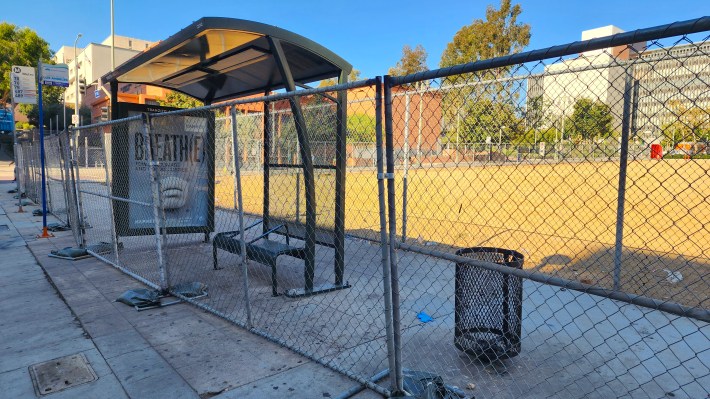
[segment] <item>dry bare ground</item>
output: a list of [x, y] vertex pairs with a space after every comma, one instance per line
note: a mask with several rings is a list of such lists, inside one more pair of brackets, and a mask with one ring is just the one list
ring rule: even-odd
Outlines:
[[[617, 162], [582, 162], [584, 163], [482, 165], [459, 167], [425, 167], [409, 169], [408, 177], [407, 239], [426, 245], [442, 245], [449, 248], [485, 245], [518, 250], [526, 256], [525, 267], [608, 288], [612, 287], [619, 175], [619, 167]], [[705, 251], [710, 240], [710, 160], [646, 160], [629, 162], [625, 207], [621, 282], [623, 291], [708, 308], [710, 259]], [[376, 238], [379, 226], [376, 171], [372, 170], [350, 170], [346, 179], [346, 228], [349, 233]], [[271, 177], [271, 209], [273, 214], [294, 218], [296, 213], [296, 168], [286, 173], [275, 171]], [[328, 171], [316, 175], [318, 223], [332, 225], [334, 202], [334, 174]], [[243, 188], [246, 213], [262, 213], [263, 178], [260, 172], [243, 174]], [[234, 188], [232, 175], [219, 176], [215, 192], [217, 205], [227, 208], [234, 207]], [[403, 173], [400, 169], [396, 177], [398, 229], [402, 226], [402, 205]], [[683, 281], [673, 283], [668, 280], [668, 272], [681, 272]], [[301, 186], [298, 208], [301, 214], [305, 213], [304, 190]]]

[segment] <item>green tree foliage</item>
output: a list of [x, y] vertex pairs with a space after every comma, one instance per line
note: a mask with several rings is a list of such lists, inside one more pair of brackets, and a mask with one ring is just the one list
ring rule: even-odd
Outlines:
[[[353, 68], [351, 72], [348, 75], [348, 82], [353, 82], [357, 81], [361, 79], [361, 73], [362, 72], [357, 69]], [[332, 86], [337, 84], [337, 79], [335, 78], [330, 78], [332, 79], [327, 79], [323, 80], [319, 83], [318, 87], [325, 87]]]
[[362, 114], [357, 113], [348, 116], [347, 123], [347, 138], [348, 142], [375, 142], [375, 129], [376, 119], [374, 115]]
[[550, 123], [553, 116], [549, 115], [549, 105], [544, 101], [543, 96], [536, 96], [527, 99], [527, 104], [524, 115], [525, 130], [516, 136], [512, 138], [512, 142], [516, 144], [535, 144], [541, 142], [545, 142], [550, 143], [555, 142], [562, 137], [562, 133], [555, 128], [554, 123]]
[[540, 129], [545, 121], [545, 106], [542, 95], [537, 97], [529, 98], [528, 100], [526, 114], [526, 121], [529, 127], [535, 129]]
[[[6, 22], [0, 22], [0, 105], [10, 101], [10, 83], [9, 78], [11, 65], [31, 66], [35, 68], [40, 59], [43, 63], [54, 64], [51, 59], [52, 53], [47, 42], [34, 31], [29, 28], [22, 28]], [[44, 111], [43, 125], [49, 126], [50, 119], [55, 124], [57, 115], [59, 115], [60, 128], [63, 128], [62, 107], [64, 88], [53, 86], [42, 86], [42, 99]], [[39, 110], [38, 105], [20, 104], [19, 111], [27, 116], [30, 124], [39, 126]], [[66, 114], [70, 115], [72, 111], [68, 109]]]
[[662, 143], [664, 146], [674, 148], [679, 142], [710, 142], [710, 107], [704, 108], [698, 106], [694, 104], [690, 107], [682, 102], [673, 100], [669, 102], [669, 108], [674, 116], [672, 122], [665, 124], [662, 129], [663, 136]]
[[482, 98], [476, 101], [468, 101], [463, 104], [459, 114], [453, 122], [448, 137], [450, 142], [469, 143], [483, 143], [489, 137], [495, 142], [499, 141], [508, 142], [518, 137], [521, 133], [522, 127], [519, 117], [515, 114], [514, 109], [507, 104], [486, 98]]
[[401, 76], [429, 70], [426, 64], [427, 53], [422, 45], [420, 44], [413, 49], [408, 45], [403, 46], [401, 59], [397, 62], [395, 66], [389, 69], [388, 74], [395, 76]]
[[538, 129], [529, 128], [522, 134], [512, 139], [512, 143], [518, 145], [533, 145], [541, 142], [554, 143], [560, 140], [563, 133], [554, 127], [542, 127]]
[[10, 69], [12, 65], [31, 66], [36, 67], [38, 61], [49, 62], [52, 54], [48, 43], [29, 28], [20, 28], [13, 24], [6, 22], [0, 22], [0, 104], [6, 104], [10, 99]]
[[[63, 126], [63, 120], [62, 116], [63, 106], [63, 94], [66, 88], [55, 86], [42, 86], [43, 111], [44, 119], [43, 124], [48, 127], [50, 119], [54, 125], [56, 116], [59, 115], [61, 129]], [[25, 115], [30, 123], [39, 127], [39, 108], [37, 104], [20, 104], [18, 108], [20, 113]], [[90, 120], [91, 112], [87, 107], [86, 109], [80, 109], [80, 116], [83, 116], [85, 121]], [[67, 120], [67, 124], [71, 124], [71, 114], [73, 114], [73, 108], [69, 107], [66, 111], [68, 116]]]
[[348, 75], [348, 82], [353, 82], [357, 81], [361, 79], [361, 71], [354, 68], [353, 68], [351, 72]]
[[[67, 106], [66, 111], [61, 103], [48, 102], [45, 99], [43, 107], [43, 125], [49, 128], [51, 120], [52, 127], [56, 129], [57, 116], [59, 119], [59, 129], [63, 131], [65, 120], [67, 125], [71, 125], [71, 119], [74, 112], [73, 108]], [[39, 110], [37, 105], [22, 104], [20, 107], [20, 111], [27, 116], [28, 122], [34, 126], [39, 126]], [[83, 125], [84, 124], [91, 123], [91, 109], [87, 107], [81, 107], [79, 114]], [[66, 113], [64, 117], [61, 115], [64, 110]]]
[[[518, 107], [520, 84], [514, 80], [504, 79], [510, 75], [510, 67], [454, 76], [443, 79], [442, 86], [446, 91], [442, 101], [445, 133], [451, 142], [454, 134], [458, 134], [461, 143], [461, 120], [465, 122], [467, 140], [479, 141], [489, 137], [499, 137], [502, 130], [504, 141], [513, 140], [524, 134], [526, 129], [522, 111]], [[523, 8], [517, 4], [513, 5], [510, 0], [502, 0], [498, 9], [491, 5], [487, 7], [485, 20], [477, 19], [472, 24], [462, 27], [447, 46], [441, 57], [440, 66], [445, 67], [517, 53], [521, 51], [530, 43], [530, 25], [517, 22]]]
[[517, 22], [523, 8], [518, 4], [512, 5], [510, 0], [501, 0], [500, 8], [496, 9], [491, 4], [487, 7], [485, 20], [477, 19], [470, 25], [464, 26], [455, 34], [453, 41], [448, 44], [442, 55], [440, 66], [445, 67], [517, 53], [521, 52], [529, 43], [530, 37], [530, 25]]
[[158, 99], [159, 105], [164, 106], [179, 108], [191, 108], [200, 107], [204, 105], [201, 101], [182, 93], [174, 91], [170, 91], [166, 96], [165, 99]]
[[611, 110], [608, 105], [603, 102], [582, 98], [575, 102], [572, 116], [567, 119], [565, 129], [574, 137], [585, 140], [590, 139], [606, 138], [613, 135]]
[[28, 122], [17, 122], [15, 126], [16, 126], [16, 130], [20, 131], [21, 130], [27, 130], [35, 128], [36, 127]]

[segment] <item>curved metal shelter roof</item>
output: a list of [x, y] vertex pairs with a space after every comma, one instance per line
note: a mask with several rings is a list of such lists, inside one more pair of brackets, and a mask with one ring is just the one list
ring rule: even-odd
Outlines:
[[226, 100], [257, 93], [262, 93], [288, 87], [289, 77], [284, 77], [279, 66], [279, 52], [285, 60], [293, 82], [297, 84], [304, 84], [325, 79], [347, 76], [353, 68], [350, 64], [328, 49], [304, 37], [277, 27], [256, 22], [237, 19], [216, 17], [204, 17], [153, 47], [127, 61], [101, 79], [105, 82], [138, 83], [162, 87], [181, 92], [208, 103]]

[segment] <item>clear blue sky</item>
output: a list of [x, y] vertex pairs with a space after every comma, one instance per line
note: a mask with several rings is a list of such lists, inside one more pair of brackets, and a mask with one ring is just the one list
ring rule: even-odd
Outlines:
[[[428, 65], [432, 70], [437, 67], [442, 51], [458, 29], [485, 15], [486, 5], [498, 0], [403, 1], [399, 2], [362, 0], [354, 1], [332, 1], [312, 0], [290, 1], [258, 0], [242, 1], [178, 0], [163, 1], [151, 0], [115, 0], [115, 34], [156, 41], [164, 39], [203, 16], [219, 16], [252, 20], [278, 26], [309, 38], [331, 49], [361, 70], [363, 78], [384, 74], [400, 57], [403, 44], [422, 44], [429, 54]], [[523, 13], [520, 20], [532, 26], [532, 38], [528, 50], [579, 40], [582, 30], [613, 24], [625, 30], [631, 30], [710, 15], [710, 0], [569, 0], [545, 1], [522, 0]], [[110, 34], [110, 0], [59, 1], [53, 0], [20, 1], [10, 0], [2, 3], [0, 20], [32, 28], [48, 41], [55, 52], [61, 45], [72, 45], [78, 32], [84, 33], [78, 45], [101, 41]]]

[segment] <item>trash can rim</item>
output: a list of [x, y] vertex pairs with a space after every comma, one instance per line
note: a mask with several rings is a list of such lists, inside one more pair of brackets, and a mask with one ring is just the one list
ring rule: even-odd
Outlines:
[[498, 253], [516, 258], [516, 260], [524, 260], [524, 255], [517, 251], [509, 249], [494, 247], [479, 246], [475, 247], [461, 248], [454, 253], [458, 256], [464, 256], [468, 254], [475, 253]]

